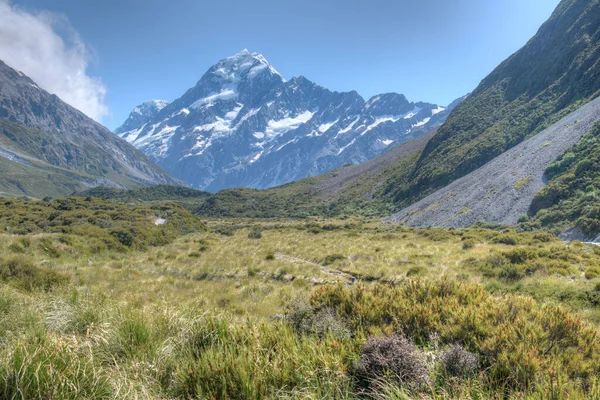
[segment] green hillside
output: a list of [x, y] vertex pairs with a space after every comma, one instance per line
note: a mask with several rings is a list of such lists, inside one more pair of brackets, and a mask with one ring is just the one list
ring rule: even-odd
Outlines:
[[[121, 185], [125, 187], [134, 187], [150, 183], [131, 176], [115, 164], [113, 169], [104, 166], [107, 161], [105, 155], [99, 154], [94, 150], [84, 146], [80, 148], [59, 141], [56, 136], [40, 130], [28, 127], [0, 118], [0, 195], [15, 197], [25, 196], [32, 198], [54, 197], [68, 195], [76, 191], [80, 191], [100, 184]], [[79, 168], [73, 164], [71, 157], [77, 157], [80, 163], [86, 167]]]
[[547, 169], [546, 175], [549, 179], [548, 185], [538, 193], [532, 203], [531, 209], [532, 219], [523, 225], [529, 228], [550, 227], [560, 230], [574, 225], [587, 235], [597, 234], [600, 230], [600, 206], [598, 202], [600, 191], [600, 124], [596, 124], [594, 128], [575, 146], [563, 155]]
[[563, 0], [549, 19], [526, 45], [496, 68], [451, 114], [446, 122], [428, 144], [409, 175], [390, 181], [385, 190], [386, 196], [399, 206], [406, 206], [454, 180], [474, 170], [530, 136], [535, 134], [599, 94], [600, 86], [600, 0]]

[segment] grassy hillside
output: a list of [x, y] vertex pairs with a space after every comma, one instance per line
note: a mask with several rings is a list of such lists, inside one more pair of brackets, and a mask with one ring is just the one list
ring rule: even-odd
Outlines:
[[[546, 234], [483, 229], [453, 230], [419, 230], [366, 221], [317, 220], [280, 223], [254, 221], [248, 226], [237, 220], [212, 221], [210, 229], [174, 239], [169, 245], [119, 253], [97, 249], [97, 240], [78, 231], [22, 235], [0, 234], [0, 392], [2, 398], [189, 399], [337, 398], [341, 399], [382, 398], [484, 398], [488, 399], [521, 398], [585, 399], [599, 396], [598, 296], [600, 256], [595, 246], [563, 243]], [[145, 212], [114, 204], [122, 214], [125, 208], [139, 217], [125, 213], [128, 219], [141, 219]], [[92, 216], [110, 204], [93, 199]], [[84, 211], [77, 207], [68, 212], [57, 205], [51, 208], [70, 216]], [[359, 280], [346, 288], [350, 274]], [[26, 207], [28, 203], [15, 202], [12, 209]], [[89, 214], [73, 224], [89, 220]], [[3, 214], [3, 225], [11, 218]]]
[[600, 124], [596, 124], [594, 128], [575, 146], [550, 165], [546, 171], [546, 175], [549, 181], [546, 187], [537, 194], [532, 203], [530, 212], [533, 218], [524, 225], [531, 228], [540, 227], [552, 227], [558, 230], [573, 226], [579, 227], [584, 234], [595, 235], [600, 231], [600, 209], [598, 205], [598, 196], [600, 188]]
[[102, 167], [94, 158], [93, 152], [83, 153], [77, 149], [78, 157], [87, 161], [87, 167], [78, 169], [73, 167], [71, 158], [75, 150], [58, 141], [51, 135], [39, 130], [30, 128], [0, 118], [0, 195], [19, 197], [23, 196], [35, 198], [66, 196], [76, 191], [81, 191], [95, 185], [119, 185], [125, 187], [134, 187], [150, 183], [142, 181], [130, 176], [126, 173], [119, 173]]
[[451, 114], [446, 122], [428, 144], [408, 177], [404, 176], [388, 184], [385, 193], [392, 202], [405, 206], [458, 178], [467, 174], [530, 136], [535, 134], [599, 94], [600, 86], [600, 0], [563, 0], [549, 19], [526, 45], [496, 68]]

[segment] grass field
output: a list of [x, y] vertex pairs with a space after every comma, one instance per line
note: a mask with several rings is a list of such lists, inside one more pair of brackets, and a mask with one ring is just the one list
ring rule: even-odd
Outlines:
[[66, 232], [38, 232], [25, 235], [0, 234], [0, 392], [2, 398], [209, 398], [558, 398], [588, 398], [600, 395], [597, 378], [600, 367], [598, 333], [600, 290], [600, 248], [575, 242], [566, 244], [545, 233], [519, 233], [506, 229], [416, 230], [371, 220], [312, 219], [300, 221], [206, 220], [209, 229], [181, 235], [165, 245], [117, 250], [97, 247], [97, 239]]

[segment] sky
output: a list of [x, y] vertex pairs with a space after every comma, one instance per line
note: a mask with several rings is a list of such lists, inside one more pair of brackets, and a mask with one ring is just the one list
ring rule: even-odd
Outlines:
[[501, 62], [525, 44], [551, 14], [560, 0], [368, 0], [238, 0], [220, 1], [184, 0], [0, 0], [0, 59], [30, 76], [41, 86], [112, 129], [118, 127], [136, 105], [151, 99], [174, 100], [195, 84], [212, 64], [243, 49], [262, 54], [287, 79], [302, 75], [331, 90], [342, 91], [356, 90], [366, 99], [379, 93], [392, 92], [403, 93], [410, 101], [425, 101], [443, 105], [473, 90], [483, 78]]

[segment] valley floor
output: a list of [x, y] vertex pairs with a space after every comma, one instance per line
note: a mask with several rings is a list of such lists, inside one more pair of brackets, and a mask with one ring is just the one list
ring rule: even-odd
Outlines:
[[584, 398], [599, 394], [600, 353], [597, 324], [600, 320], [600, 247], [575, 242], [566, 244], [545, 233], [517, 233], [507, 229], [419, 230], [373, 220], [314, 220], [306, 221], [209, 220], [210, 231], [185, 235], [166, 245], [138, 251], [110, 251], [80, 237], [62, 233], [2, 235], [0, 251], [0, 392], [3, 398], [503, 398]]

